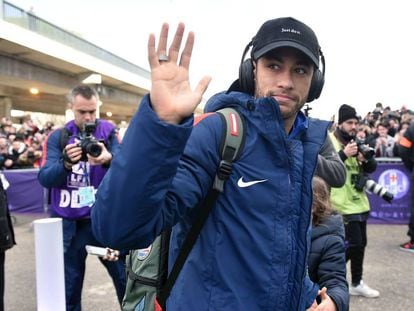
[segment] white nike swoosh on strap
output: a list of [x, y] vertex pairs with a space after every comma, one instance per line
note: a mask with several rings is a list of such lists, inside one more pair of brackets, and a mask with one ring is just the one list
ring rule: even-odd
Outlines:
[[248, 187], [258, 183], [261, 183], [266, 181], [269, 179], [260, 180], [256, 180], [248, 182], [244, 182], [243, 180], [243, 176], [242, 178], [241, 176], [237, 183], [238, 186], [242, 188]]

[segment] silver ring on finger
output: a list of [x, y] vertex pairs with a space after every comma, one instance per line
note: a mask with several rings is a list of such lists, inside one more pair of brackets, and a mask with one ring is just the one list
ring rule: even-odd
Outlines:
[[159, 62], [167, 62], [169, 60], [167, 55], [163, 54], [159, 55], [159, 59], [158, 57]]

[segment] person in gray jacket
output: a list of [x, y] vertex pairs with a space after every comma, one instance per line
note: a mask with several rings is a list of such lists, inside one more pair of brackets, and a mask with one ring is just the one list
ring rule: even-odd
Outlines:
[[321, 177], [328, 185], [330, 187], [338, 188], [344, 186], [346, 179], [346, 169], [344, 164], [337, 153], [329, 136], [327, 136], [326, 140], [321, 149], [318, 156], [318, 161], [315, 173], [315, 175]]

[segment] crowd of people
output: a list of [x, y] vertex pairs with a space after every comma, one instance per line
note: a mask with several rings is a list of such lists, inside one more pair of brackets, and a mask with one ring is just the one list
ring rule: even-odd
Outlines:
[[394, 110], [387, 106], [384, 108], [382, 103], [377, 103], [372, 111], [368, 112], [364, 117], [358, 117], [358, 124], [356, 137], [360, 139], [360, 142], [366, 144], [370, 147], [373, 148], [374, 154], [377, 158], [385, 158], [400, 157], [398, 145], [406, 130], [414, 118], [414, 111], [410, 110], [404, 105], [399, 108]]
[[[379, 297], [380, 293], [363, 282], [363, 262], [367, 238], [366, 226], [370, 208], [366, 193], [354, 186], [359, 177], [376, 169], [376, 158], [405, 156], [400, 144], [409, 149], [413, 143], [406, 134], [414, 113], [403, 106], [397, 111], [378, 103], [373, 111], [361, 118], [349, 104], [339, 107], [337, 124], [310, 118], [301, 110], [305, 103], [318, 98], [323, 90], [325, 60], [316, 35], [308, 26], [293, 18], [276, 18], [263, 24], [244, 52], [238, 78], [227, 91], [215, 95], [208, 103], [212, 110], [235, 106], [243, 119], [246, 135], [241, 156], [232, 166], [232, 174], [218, 198], [166, 301], [167, 310], [222, 310], [348, 310], [349, 294], [373, 298]], [[163, 24], [157, 47], [154, 34], [149, 37], [148, 48], [152, 85], [151, 92], [145, 96], [121, 143], [112, 123], [97, 118], [96, 111], [99, 94], [89, 86], [80, 85], [71, 90], [69, 98], [75, 119], [56, 132], [50, 122], [40, 129], [27, 116], [18, 131], [6, 117], [1, 120], [0, 144], [3, 169], [40, 167], [38, 178], [43, 186], [50, 189], [52, 217], [63, 217], [66, 301], [68, 310], [81, 310], [81, 296], [87, 252], [84, 245], [91, 244], [108, 248], [108, 255], [100, 259], [113, 279], [120, 304], [125, 291], [124, 250], [147, 248], [161, 232], [172, 228], [169, 261], [171, 267], [198, 213], [197, 207], [209, 191], [221, 159], [218, 153], [223, 125], [218, 114], [208, 114], [194, 127], [193, 113], [208, 86], [210, 78], [205, 76], [194, 89], [190, 88], [188, 73], [195, 36], [191, 31], [182, 47], [184, 24], [180, 23], [168, 48], [169, 25]], [[89, 126], [98, 141], [92, 143], [96, 152], [75, 138]], [[351, 285], [346, 282], [346, 263], [351, 262]], [[122, 251], [115, 256], [111, 256], [114, 248]], [[367, 153], [361, 151], [361, 144], [369, 148]], [[191, 288], [191, 295], [183, 294]]]
[[0, 169], [14, 169], [39, 168], [41, 164], [42, 152], [42, 146], [43, 142], [47, 136], [52, 130], [55, 125], [51, 122], [47, 122], [41, 127], [35, 124], [29, 115], [26, 115], [18, 126], [13, 124], [10, 118], [3, 116], [0, 121]]
[[[58, 127], [49, 121], [42, 125], [34, 123], [29, 114], [21, 119], [20, 124], [13, 124], [11, 119], [3, 116], [0, 121], [0, 169], [12, 169], [39, 168], [41, 164], [42, 152], [42, 144], [49, 133], [54, 129]], [[403, 105], [400, 109], [392, 110], [389, 106], [383, 107], [382, 103], [377, 103], [372, 111], [368, 112], [365, 116], [358, 115], [358, 120], [357, 137], [360, 143], [366, 144], [372, 148], [376, 157], [387, 158], [400, 157], [398, 149], [398, 145], [406, 130], [414, 118], [414, 111], [408, 109]]]

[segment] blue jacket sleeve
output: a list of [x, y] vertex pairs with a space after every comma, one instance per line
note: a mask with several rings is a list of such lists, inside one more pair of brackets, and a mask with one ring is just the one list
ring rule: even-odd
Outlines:
[[311, 280], [308, 275], [304, 278], [304, 286], [303, 286], [306, 296], [305, 302], [306, 306], [306, 309], [308, 309], [312, 304], [317, 297], [318, 291], [319, 290], [318, 285], [311, 281]]
[[119, 138], [117, 129], [114, 128], [112, 132], [110, 134], [108, 138], [108, 143], [105, 145], [108, 151], [112, 154], [112, 158], [111, 162], [103, 164], [103, 167], [107, 168], [110, 167], [111, 164], [113, 160], [118, 152], [120, 148], [121, 142], [120, 138]]
[[121, 142], [118, 136], [118, 132], [117, 129], [114, 128], [110, 135], [109, 134], [108, 141], [109, 141], [108, 144], [107, 148], [109, 152], [110, 152], [113, 154], [117, 152], [119, 150]]
[[[92, 223], [93, 231], [97, 239], [103, 243], [118, 248], [134, 249], [148, 246], [163, 229], [171, 227], [187, 214], [203, 197], [211, 186], [218, 160], [218, 141], [205, 141], [201, 136], [217, 139], [217, 135], [211, 135], [211, 126], [197, 126], [193, 129], [193, 119], [189, 118], [179, 125], [173, 125], [160, 121], [150, 106], [149, 96], [144, 97], [138, 112], [132, 119], [119, 150], [112, 161], [111, 166], [98, 189], [95, 204], [92, 210]], [[207, 118], [220, 121], [218, 117], [214, 118]]]
[[41, 185], [47, 188], [58, 187], [65, 184], [67, 177], [69, 173], [64, 167], [62, 153], [60, 146], [60, 130], [55, 130], [49, 135], [45, 144], [43, 148], [43, 153], [46, 158], [44, 165], [40, 169], [38, 173], [38, 179]]

